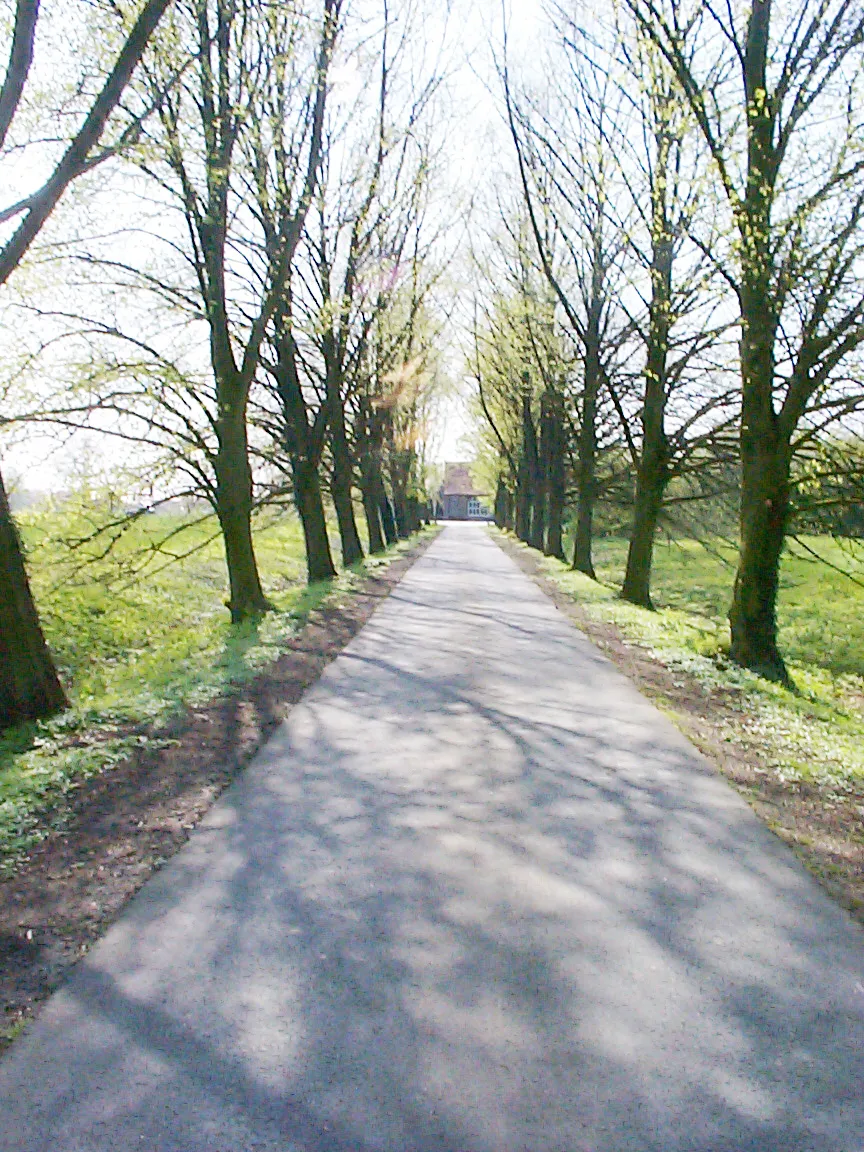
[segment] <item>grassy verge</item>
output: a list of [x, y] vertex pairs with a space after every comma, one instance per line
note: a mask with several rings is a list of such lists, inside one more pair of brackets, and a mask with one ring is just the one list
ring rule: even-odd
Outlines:
[[506, 547], [530, 564], [581, 625], [700, 747], [709, 754], [763, 817], [848, 908], [864, 919], [864, 590], [856, 581], [864, 576], [864, 553], [820, 536], [802, 542], [855, 579], [819, 562], [792, 541], [783, 559], [778, 613], [781, 645], [797, 689], [790, 691], [739, 668], [728, 660], [729, 633], [726, 616], [734, 575], [734, 550], [720, 542], [704, 545], [689, 540], [660, 543], [656, 557], [653, 612], [627, 604], [617, 597], [626, 558], [626, 541], [599, 541], [595, 553], [596, 582], [508, 538]]
[[21, 524], [34, 591], [48, 638], [70, 696], [71, 709], [48, 722], [20, 726], [0, 736], [0, 876], [12, 873], [33, 845], [65, 820], [64, 797], [88, 778], [111, 769], [143, 746], [155, 749], [171, 742], [170, 721], [185, 710], [237, 691], [280, 656], [314, 609], [349, 596], [366, 571], [385, 566], [413, 543], [407, 542], [340, 575], [335, 582], [307, 587], [301, 531], [295, 516], [262, 516], [256, 526], [256, 549], [265, 590], [277, 609], [256, 623], [231, 626], [224, 604], [227, 593], [221, 545], [212, 522], [197, 523], [177, 517], [147, 516], [135, 522], [106, 556], [103, 537], [69, 547], [92, 534], [95, 513], [85, 507], [68, 506], [23, 517]]

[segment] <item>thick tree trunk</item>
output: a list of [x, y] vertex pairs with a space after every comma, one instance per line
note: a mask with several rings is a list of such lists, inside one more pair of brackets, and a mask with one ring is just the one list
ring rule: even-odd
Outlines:
[[521, 437], [516, 479], [515, 506], [515, 531], [518, 538], [525, 543], [531, 543], [532, 533], [533, 484], [536, 472], [536, 441], [530, 405], [528, 378], [526, 372], [521, 400]]
[[593, 562], [593, 519], [596, 496], [596, 453], [597, 449], [596, 432], [597, 408], [600, 380], [599, 337], [599, 305], [594, 306], [590, 319], [585, 351], [584, 387], [578, 443], [578, 458], [577, 481], [578, 498], [577, 517], [572, 567], [596, 580]]
[[765, 98], [771, 4], [758, 0], [752, 6], [748, 24], [745, 63], [745, 81], [748, 116], [747, 186], [743, 212], [739, 212], [742, 275], [739, 299], [741, 310], [740, 358], [742, 375], [740, 553], [729, 617], [731, 629], [730, 658], [768, 678], [789, 684], [788, 673], [777, 644], [776, 604], [780, 562], [789, 512], [790, 430], [782, 431], [774, 408], [775, 346], [779, 320], [772, 290], [772, 236], [771, 211], [776, 177], [773, 104]]
[[263, 592], [254, 551], [251, 526], [253, 499], [252, 477], [249, 462], [245, 419], [229, 412], [220, 422], [217, 429], [218, 451], [214, 463], [216, 479], [216, 510], [223, 536], [230, 591], [228, 605], [234, 624], [258, 616], [272, 609]]
[[545, 476], [538, 449], [537, 434], [530, 399], [526, 394], [523, 398], [523, 453], [527, 462], [528, 481], [530, 497], [530, 514], [529, 543], [531, 547], [542, 551], [544, 546], [546, 521]]
[[740, 553], [729, 616], [731, 631], [730, 656], [734, 661], [772, 680], [789, 684], [789, 676], [777, 644], [776, 606], [780, 563], [789, 513], [789, 476], [791, 452], [788, 441], [779, 432], [773, 409], [760, 402], [760, 397], [751, 389], [745, 396], [742, 410], [741, 455], [742, 474], [740, 520]]
[[638, 471], [633, 524], [630, 537], [625, 575], [621, 591], [621, 598], [639, 606], [653, 608], [651, 597], [651, 578], [656, 531], [666, 483], [666, 470], [662, 459], [646, 460], [646, 450], [643, 445], [642, 460]]
[[494, 505], [494, 519], [495, 523], [499, 529], [505, 529], [508, 525], [508, 515], [509, 495], [503, 477], [499, 476], [497, 483]]
[[27, 578], [19, 536], [13, 520], [3, 482], [0, 475], [0, 731], [19, 722], [43, 719], [67, 707], [67, 701], [45, 641]]
[[360, 442], [363, 446], [360, 453], [360, 487], [369, 543], [369, 554], [382, 553], [386, 548], [380, 506], [381, 497], [386, 496], [378, 462], [377, 447], [373, 442], [368, 418], [365, 413], [361, 412], [357, 425]]
[[410, 535], [410, 531], [407, 504], [407, 500], [404, 492], [398, 484], [394, 484], [393, 499], [393, 507], [394, 517], [397, 534], [397, 538], [404, 539]]
[[378, 501], [382, 525], [388, 547], [398, 543], [399, 536], [394, 507], [383, 486]]
[[527, 544], [530, 538], [531, 502], [529, 474], [527, 461], [522, 457], [519, 462], [516, 481], [516, 486], [514, 514], [514, 525], [516, 537]]
[[673, 247], [667, 224], [665, 178], [667, 150], [662, 140], [657, 164], [658, 184], [654, 197], [654, 226], [652, 268], [652, 291], [642, 413], [642, 449], [637, 471], [634, 516], [629, 545], [625, 576], [621, 591], [622, 598], [642, 607], [651, 608], [651, 578], [655, 537], [662, 503], [669, 480], [669, 448], [665, 428], [667, 393], [667, 372], [673, 257]]
[[406, 509], [409, 531], [412, 534], [420, 530], [421, 524], [421, 506], [419, 501], [414, 497], [409, 497], [406, 502]]
[[301, 520], [304, 536], [307, 565], [307, 579], [310, 584], [331, 579], [336, 576], [327, 530], [326, 519], [317, 467], [307, 460], [293, 459], [292, 466], [295, 504]]
[[361, 486], [362, 498], [367, 527], [369, 542], [369, 553], [373, 555], [384, 551], [386, 546], [383, 532], [379, 502], [373, 485], [363, 482]]
[[563, 407], [560, 396], [556, 392], [548, 391], [544, 396], [544, 407], [541, 428], [541, 455], [545, 475], [546, 531], [544, 552], [548, 556], [564, 560], [563, 539], [563, 518], [566, 493], [565, 468], [565, 448], [563, 418]]
[[362, 560], [364, 555], [355, 516], [352, 493], [353, 485], [353, 464], [344, 426], [344, 415], [340, 407], [331, 424], [331, 449], [332, 455], [331, 494], [336, 512], [342, 551], [342, 562], [344, 567], [350, 567]]

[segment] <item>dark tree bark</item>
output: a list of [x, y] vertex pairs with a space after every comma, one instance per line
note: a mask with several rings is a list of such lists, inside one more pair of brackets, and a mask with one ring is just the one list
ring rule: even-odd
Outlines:
[[782, 434], [774, 407], [775, 347], [779, 322], [772, 289], [771, 210], [777, 175], [777, 156], [774, 145], [775, 119], [766, 93], [771, 0], [753, 0], [748, 26], [744, 66], [745, 91], [748, 113], [747, 179], [742, 224], [742, 274], [739, 292], [742, 331], [740, 343], [742, 398], [740, 445], [742, 477], [740, 517], [741, 546], [730, 614], [732, 659], [771, 679], [788, 683], [788, 673], [777, 644], [776, 605], [780, 559], [788, 516], [791, 455], [787, 438]]
[[20, 539], [13, 520], [3, 481], [0, 475], [0, 605], [0, 730], [20, 722], [45, 718], [67, 707], [67, 701], [45, 641], [26, 575]]
[[537, 453], [536, 434], [531, 407], [531, 400], [526, 378], [520, 399], [521, 404], [520, 421], [521, 433], [517, 466], [515, 502], [515, 529], [517, 537], [525, 543], [532, 544], [532, 526], [535, 495], [534, 490], [537, 471]]
[[652, 241], [651, 296], [646, 357], [644, 393], [641, 417], [643, 436], [637, 471], [634, 514], [624, 580], [621, 591], [622, 598], [642, 607], [651, 608], [651, 578], [655, 537], [664, 496], [670, 477], [669, 447], [665, 426], [667, 398], [667, 369], [671, 314], [673, 246], [669, 228], [667, 201], [667, 175], [670, 141], [662, 136], [658, 141], [652, 193]]
[[541, 435], [542, 455], [546, 480], [546, 531], [544, 553], [549, 556], [564, 560], [563, 537], [563, 520], [566, 492], [565, 437], [563, 404], [560, 394], [549, 388], [544, 395]]
[[311, 584], [332, 579], [336, 574], [331, 552], [317, 464], [295, 456], [292, 460], [292, 473], [295, 503], [303, 528], [307, 566], [307, 581]]
[[340, 406], [339, 412], [335, 417], [337, 426], [335, 430], [331, 425], [331, 450], [332, 460], [330, 489], [337, 517], [341, 543], [343, 566], [349, 567], [362, 560], [364, 555], [355, 516], [352, 494], [353, 484], [353, 461], [344, 426], [344, 414]]
[[545, 540], [546, 503], [545, 498], [545, 476], [539, 453], [536, 427], [531, 407], [530, 396], [526, 393], [523, 397], [522, 425], [523, 433], [522, 453], [527, 463], [527, 470], [530, 510], [530, 521], [528, 541], [531, 547], [542, 551]]
[[[788, 520], [790, 488], [789, 478], [791, 451], [776, 427], [776, 420], [760, 423], [751, 410], [741, 416], [747, 423], [747, 451], [742, 451], [741, 544], [730, 615], [732, 659], [768, 678], [788, 683], [788, 674], [777, 645], [776, 607], [780, 563]], [[742, 444], [746, 436], [742, 428]]]
[[383, 484], [379, 496], [379, 510], [387, 544], [391, 546], [398, 542], [399, 536], [394, 507], [385, 490]]
[[218, 452], [214, 459], [216, 512], [223, 535], [230, 591], [228, 605], [233, 623], [238, 623], [272, 609], [262, 589], [253, 547], [251, 524], [253, 505], [252, 475], [248, 455], [245, 408], [236, 416], [226, 412], [217, 424]]
[[499, 475], [497, 482], [494, 503], [494, 519], [496, 526], [500, 529], [504, 529], [508, 527], [508, 523], [510, 519], [509, 513], [510, 495], [505, 483], [503, 476]]
[[381, 459], [384, 436], [382, 413], [371, 404], [367, 397], [361, 396], [357, 401], [354, 425], [354, 436], [359, 462], [360, 486], [369, 539], [369, 550], [371, 554], [383, 552], [390, 542], [385, 529], [388, 500], [382, 472]]
[[407, 539], [411, 534], [406, 494], [404, 488], [397, 480], [393, 482], [393, 509], [397, 539]]
[[521, 454], [518, 463], [514, 504], [514, 530], [517, 538], [526, 543], [530, 537], [531, 509], [530, 478], [529, 464]]
[[593, 562], [593, 521], [596, 496], [597, 416], [599, 392], [601, 383], [600, 328], [603, 304], [599, 294], [595, 293], [590, 304], [584, 340], [584, 381], [578, 441], [577, 491], [578, 495], [577, 516], [572, 567], [596, 580]]
[[369, 542], [369, 553], [373, 555], [383, 552], [386, 546], [383, 531], [379, 501], [375, 495], [374, 485], [365, 478], [361, 478], [361, 487], [362, 499], [367, 526]]
[[651, 597], [651, 579], [654, 547], [658, 522], [668, 475], [664, 457], [660, 455], [649, 455], [644, 445], [637, 477], [633, 525], [630, 536], [625, 576], [621, 591], [621, 597], [636, 605], [653, 609]]
[[383, 552], [387, 545], [394, 542], [387, 530], [388, 522], [392, 518], [380, 464], [380, 441], [372, 439], [375, 430], [367, 428], [365, 442], [361, 455], [360, 467], [361, 477], [361, 490], [369, 537], [369, 549], [372, 554]]
[[276, 437], [290, 462], [295, 504], [303, 529], [306, 553], [308, 583], [313, 583], [333, 578], [336, 574], [327, 531], [320, 479], [320, 465], [327, 422], [325, 410], [319, 409], [314, 415], [310, 414], [298, 374], [297, 351], [290, 324], [290, 302], [285, 299], [280, 306], [274, 319], [273, 342], [276, 355], [275, 363], [268, 365], [268, 371], [274, 383], [280, 406]]

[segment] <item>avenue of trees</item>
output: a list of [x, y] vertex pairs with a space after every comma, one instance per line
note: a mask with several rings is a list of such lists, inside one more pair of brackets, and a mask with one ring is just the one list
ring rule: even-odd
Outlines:
[[[510, 162], [476, 198], [469, 242], [475, 291], [470, 309], [454, 307], [461, 276], [446, 273], [461, 213], [440, 198], [441, 183], [456, 188], [463, 134], [441, 47], [455, 8], [413, 0], [57, 0], [9, 3], [6, 64], [0, 87], [0, 165], [13, 192], [0, 210], [0, 286], [5, 332], [24, 351], [8, 356], [0, 387], [0, 430], [98, 437], [125, 463], [140, 513], [181, 498], [213, 518], [224, 545], [230, 618], [239, 624], [270, 610], [255, 558], [254, 516], [261, 507], [292, 505], [302, 523], [309, 581], [330, 579], [337, 570], [327, 523], [335, 523], [346, 567], [417, 529], [425, 514], [428, 426], [447, 371], [448, 324], [461, 314], [498, 523], [592, 576], [597, 532], [626, 531], [630, 543], [621, 596], [650, 608], [653, 548], [659, 530], [737, 533], [740, 548], [730, 611], [731, 658], [769, 678], [789, 682], [776, 635], [778, 576], [784, 540], [795, 529], [861, 534], [864, 303], [864, 12], [855, 0], [625, 0], [605, 5], [546, 0], [546, 56], [520, 64], [507, 37], [495, 52], [497, 91]], [[44, 638], [7, 492], [0, 476], [0, 728], [60, 711], [67, 701]], [[104, 525], [107, 548], [122, 518]]]
[[[27, 147], [56, 165], [43, 185], [2, 213], [16, 225], [0, 253], [3, 283], [18, 266], [70, 184], [78, 180], [92, 217], [106, 208], [110, 228], [57, 226], [38, 254], [53, 288], [6, 298], [6, 313], [30, 333], [26, 389], [7, 389], [2, 425], [97, 433], [129, 461], [148, 494], [147, 510], [176, 498], [212, 508], [223, 541], [232, 621], [242, 622], [269, 610], [254, 555], [253, 515], [262, 504], [292, 501], [302, 521], [310, 582], [336, 573], [326, 527], [325, 494], [334, 507], [345, 566], [417, 530], [424, 515], [426, 416], [438, 372], [439, 319], [432, 304], [434, 227], [427, 221], [436, 137], [434, 112], [440, 80], [434, 46], [426, 52], [421, 5], [314, 0], [273, 5], [263, 0], [155, 0], [123, 8], [97, 5], [80, 76], [70, 77], [77, 96], [47, 88], [43, 69], [30, 75], [41, 20], [86, 19], [82, 4], [43, 18], [34, 0], [19, 0], [0, 103], [0, 143], [8, 159]], [[65, 696], [44, 640], [9, 502], [0, 482], [0, 727], [49, 715], [65, 705]], [[58, 124], [76, 124], [56, 161], [32, 122], [40, 100]], [[365, 509], [366, 540], [357, 523], [355, 493]], [[97, 75], [103, 79], [88, 107], [79, 107]], [[102, 163], [103, 181], [79, 181]], [[106, 65], [104, 43], [116, 44], [114, 59]]]
[[553, 41], [540, 83], [519, 75], [505, 42], [498, 69], [519, 194], [498, 200], [499, 226], [483, 255], [470, 361], [486, 425], [486, 453], [497, 472], [496, 519], [551, 555], [562, 555], [562, 519], [573, 519], [573, 567], [594, 576], [591, 548], [598, 509], [628, 532], [630, 542], [622, 597], [650, 607], [652, 550], [660, 522], [679, 532], [700, 516], [722, 519], [732, 505], [738, 509], [739, 558], [730, 611], [731, 659], [772, 679], [789, 682], [777, 638], [776, 605], [783, 540], [798, 525], [854, 532], [860, 491], [860, 412], [864, 402], [861, 352], [864, 341], [864, 159], [864, 11], [851, 0], [749, 0], [719, 5], [706, 0], [624, 0], [587, 20], [583, 8], [559, 2], [548, 9]]

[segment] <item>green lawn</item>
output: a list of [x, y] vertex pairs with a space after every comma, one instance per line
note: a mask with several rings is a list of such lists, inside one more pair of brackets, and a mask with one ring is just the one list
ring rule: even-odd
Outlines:
[[[343, 573], [333, 585], [306, 586], [302, 533], [294, 514], [261, 514], [256, 525], [255, 544], [265, 590], [277, 609], [258, 623], [232, 627], [225, 604], [227, 587], [221, 543], [213, 519], [198, 524], [174, 515], [147, 515], [134, 522], [105, 556], [104, 536], [79, 544], [91, 535], [100, 513], [72, 504], [19, 517], [34, 592], [48, 640], [69, 693], [71, 709], [48, 723], [21, 726], [0, 736], [0, 873], [10, 869], [63, 812], [56, 801], [79, 781], [120, 761], [186, 704], [202, 703], [246, 682], [281, 653], [310, 611], [327, 597], [343, 596], [363, 575], [359, 570]], [[390, 562], [388, 557], [366, 561], [368, 567]], [[338, 561], [338, 535], [333, 538], [334, 554]], [[186, 557], [173, 562], [168, 552]]]
[[591, 616], [615, 623], [625, 635], [647, 648], [663, 665], [690, 673], [706, 687], [722, 693], [733, 714], [729, 724], [728, 739], [742, 738], [758, 749], [763, 760], [782, 778], [816, 781], [829, 791], [844, 791], [864, 778], [864, 587], [854, 581], [864, 581], [864, 548], [813, 536], [802, 542], [855, 579], [818, 562], [793, 540], [783, 560], [779, 606], [780, 642], [798, 691], [793, 693], [732, 665], [726, 657], [729, 641], [727, 613], [734, 576], [735, 550], [721, 540], [706, 545], [690, 540], [663, 542], [657, 546], [653, 595], [658, 611], [652, 612], [626, 604], [617, 598], [626, 558], [626, 541], [600, 540], [595, 551], [598, 584], [555, 561], [543, 561], [548, 572]]

